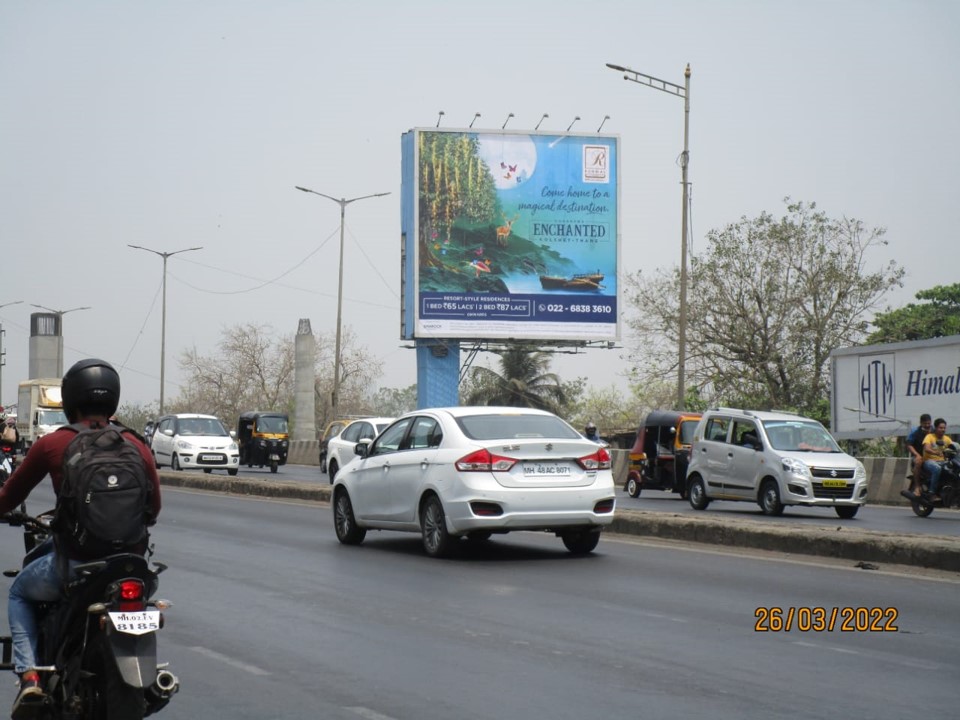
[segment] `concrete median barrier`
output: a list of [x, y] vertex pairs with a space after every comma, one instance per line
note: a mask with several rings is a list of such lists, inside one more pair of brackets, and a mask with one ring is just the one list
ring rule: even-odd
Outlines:
[[[960, 572], [960, 537], [909, 535], [851, 529], [842, 523], [836, 527], [796, 526], [706, 515], [694, 517], [673, 513], [627, 510], [618, 507], [611, 532], [631, 535], [701, 543], [708, 545], [759, 549], [799, 555], [818, 556], [875, 563], [908, 565]], [[168, 486], [241, 495], [321, 502], [330, 502], [331, 485], [286, 481], [264, 480], [189, 472], [160, 472], [161, 484]]]

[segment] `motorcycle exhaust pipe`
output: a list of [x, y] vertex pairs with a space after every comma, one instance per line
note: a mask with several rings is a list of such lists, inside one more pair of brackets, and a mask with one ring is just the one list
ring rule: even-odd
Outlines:
[[155, 682], [146, 691], [148, 701], [152, 703], [166, 703], [179, 689], [179, 680], [175, 675], [167, 670], [158, 670]]

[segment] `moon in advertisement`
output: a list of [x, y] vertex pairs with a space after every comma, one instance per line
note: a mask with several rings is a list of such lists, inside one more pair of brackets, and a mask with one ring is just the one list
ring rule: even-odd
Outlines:
[[530, 137], [525, 135], [479, 135], [478, 140], [480, 158], [485, 161], [493, 176], [496, 188], [502, 190], [516, 188], [532, 176], [536, 166], [537, 158], [536, 148]]

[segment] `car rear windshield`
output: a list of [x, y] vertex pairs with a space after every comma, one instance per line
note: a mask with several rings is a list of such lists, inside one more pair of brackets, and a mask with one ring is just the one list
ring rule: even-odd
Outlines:
[[518, 413], [520, 414], [486, 414], [457, 417], [457, 422], [464, 434], [471, 439], [481, 441], [508, 439], [539, 438], [566, 439], [582, 439], [581, 435], [556, 416]]

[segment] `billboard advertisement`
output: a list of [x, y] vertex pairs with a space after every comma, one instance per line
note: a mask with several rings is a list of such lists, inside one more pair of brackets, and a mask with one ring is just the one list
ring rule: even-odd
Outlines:
[[905, 435], [917, 424], [921, 414], [926, 413], [946, 419], [949, 432], [960, 428], [960, 335], [928, 340], [840, 349], [832, 353], [832, 389], [831, 406], [833, 435], [841, 439], [861, 439]]
[[403, 338], [415, 338], [610, 341], [619, 339], [619, 169], [617, 136], [526, 132], [416, 129], [403, 134], [403, 184], [401, 198], [403, 217]]

